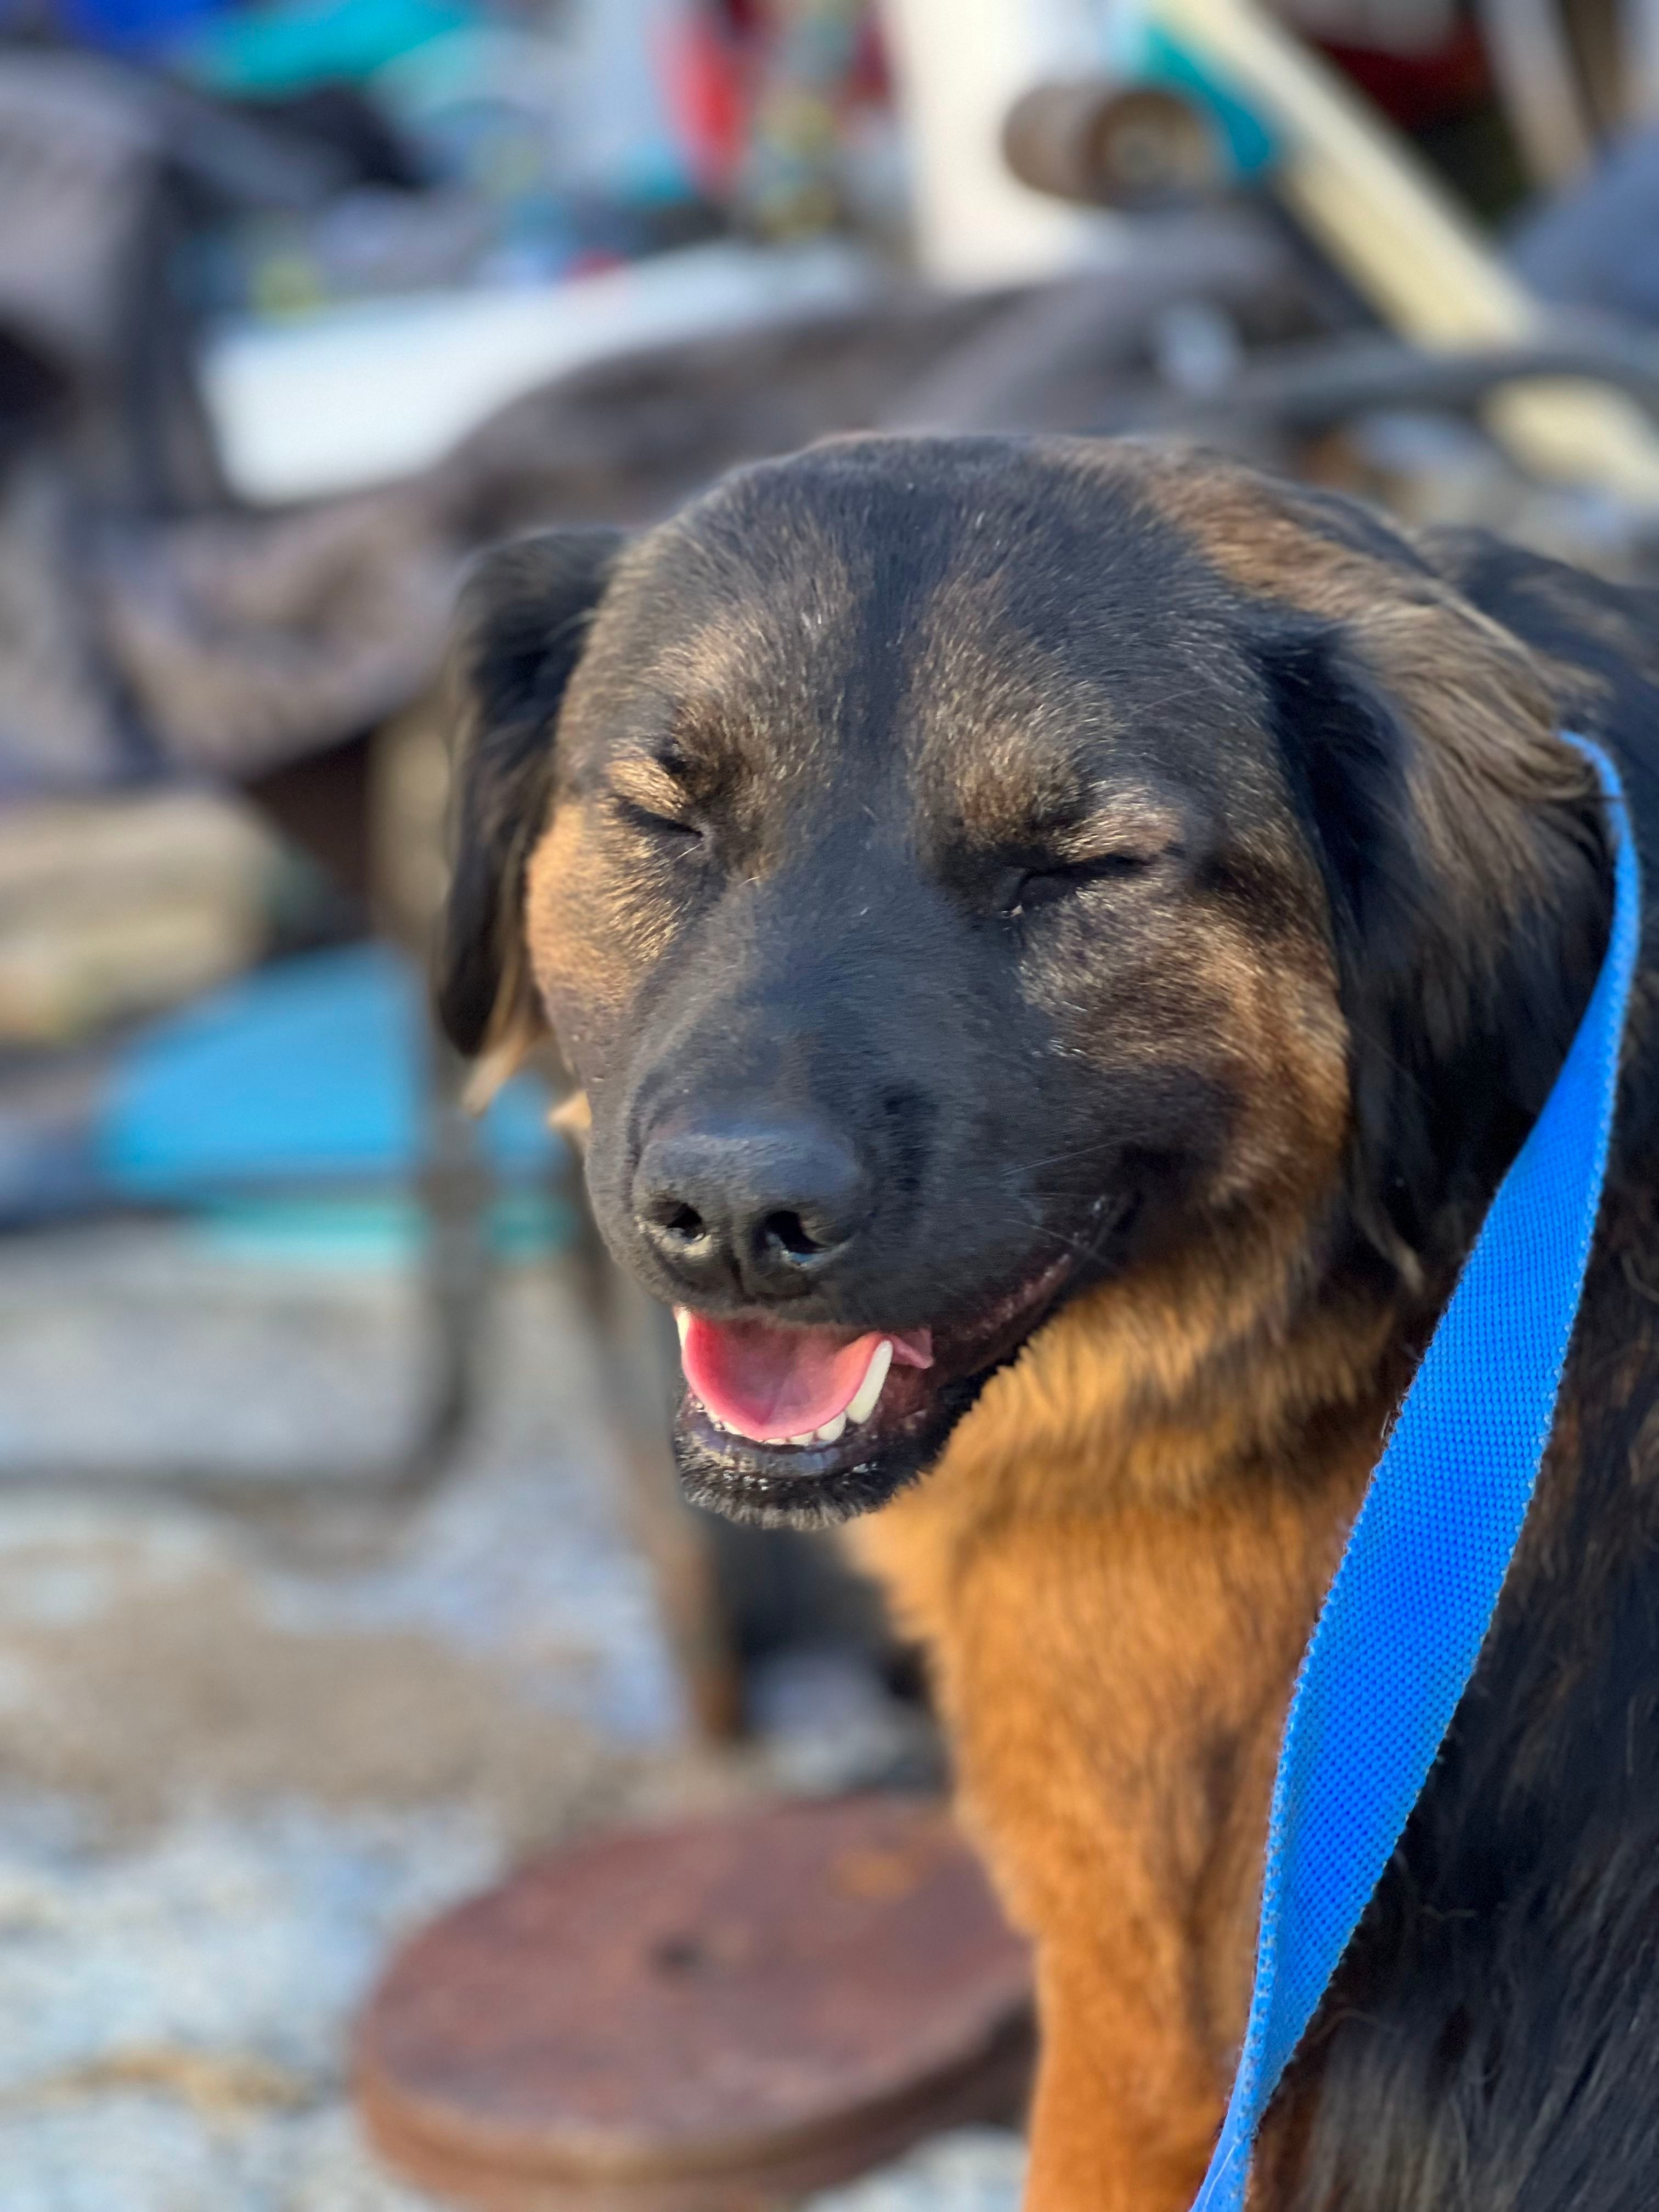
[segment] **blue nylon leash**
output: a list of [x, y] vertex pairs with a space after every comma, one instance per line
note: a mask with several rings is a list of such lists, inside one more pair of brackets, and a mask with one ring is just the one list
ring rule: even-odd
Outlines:
[[1254, 1990], [1243, 2045], [1224, 2125], [1193, 2212], [1243, 2212], [1254, 2139], [1262, 2115], [1395, 1850], [1475, 1666], [1524, 1518], [1549, 1436], [1599, 1209], [1612, 1131], [1622, 1030], [1639, 937], [1639, 872], [1617, 769], [1596, 745], [1570, 736], [1599, 772], [1615, 846], [1614, 906], [1608, 946], [1590, 1001], [1544, 1108], [1500, 1186], [1379, 1460], [1302, 1664], [1285, 1726], [1272, 1802]]

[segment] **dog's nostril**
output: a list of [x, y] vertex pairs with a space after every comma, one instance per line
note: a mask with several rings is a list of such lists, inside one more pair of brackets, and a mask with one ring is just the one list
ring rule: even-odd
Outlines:
[[631, 1193], [635, 1228], [661, 1264], [683, 1282], [758, 1297], [800, 1297], [814, 1290], [855, 1233], [861, 1189], [858, 1159], [846, 1140], [811, 1122], [732, 1117], [658, 1133], [642, 1147]]
[[766, 1247], [796, 1258], [813, 1256], [823, 1249], [823, 1243], [808, 1231], [799, 1212], [792, 1211], [776, 1211], [767, 1215], [762, 1225], [762, 1242]]

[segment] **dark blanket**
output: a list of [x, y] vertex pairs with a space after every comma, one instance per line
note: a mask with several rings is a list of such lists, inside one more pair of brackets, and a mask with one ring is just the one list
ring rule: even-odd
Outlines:
[[299, 509], [250, 512], [222, 483], [192, 373], [197, 333], [173, 277], [179, 247], [205, 210], [306, 203], [345, 182], [333, 151], [146, 76], [81, 56], [0, 48], [0, 793], [86, 788], [179, 771], [249, 779], [359, 733], [416, 698], [435, 672], [458, 569], [482, 543], [539, 521], [653, 518], [720, 469], [841, 429], [925, 422], [939, 427], [1088, 427], [1091, 409], [1173, 299], [1210, 296], [1245, 317], [1297, 320], [1300, 289], [1282, 243], [1243, 212], [1150, 227], [1124, 269], [1036, 295], [948, 300], [900, 283], [869, 308], [603, 362], [514, 402], [420, 479]]

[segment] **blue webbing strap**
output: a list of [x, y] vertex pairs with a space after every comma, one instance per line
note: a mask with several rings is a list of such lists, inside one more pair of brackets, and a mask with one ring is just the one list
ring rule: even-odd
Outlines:
[[1596, 746], [1573, 737], [1600, 774], [1615, 844], [1615, 896], [1610, 939], [1595, 991], [1544, 1109], [1499, 1188], [1380, 1458], [1300, 1669], [1285, 1731], [1272, 1802], [1254, 1991], [1243, 2050], [1221, 2136], [1193, 2212], [1240, 2212], [1257, 2124], [1393, 1853], [1473, 1671], [1522, 1527], [1547, 1443], [1591, 1245], [1607, 1164], [1625, 1013], [1639, 937], [1639, 874], [1617, 771]]

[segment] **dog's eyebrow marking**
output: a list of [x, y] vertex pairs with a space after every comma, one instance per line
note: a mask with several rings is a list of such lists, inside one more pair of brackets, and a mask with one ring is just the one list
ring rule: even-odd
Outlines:
[[1164, 793], [1128, 782], [1094, 779], [1082, 763], [1053, 755], [1036, 767], [1027, 757], [998, 748], [972, 763], [962, 778], [957, 793], [961, 824], [973, 846], [984, 849], [1044, 854], [1071, 863], [1114, 857], [1150, 859], [1183, 846], [1190, 827], [1185, 813]]
[[672, 815], [684, 811], [690, 801], [708, 801], [728, 781], [735, 764], [731, 747], [718, 726], [701, 720], [683, 706], [661, 713], [629, 733], [611, 754], [603, 770], [607, 788], [625, 799], [648, 811]]
[[1079, 763], [1051, 751], [1030, 748], [1023, 732], [1018, 737], [994, 739], [951, 764], [955, 807], [963, 829], [973, 843], [994, 846], [1036, 837], [1046, 829], [1057, 834], [1083, 817], [1088, 809], [1089, 788]]
[[612, 793], [649, 812], [672, 816], [684, 811], [691, 793], [678, 755], [658, 753], [625, 755], [613, 763], [608, 781]]
[[1189, 830], [1189, 821], [1181, 810], [1150, 794], [1119, 788], [1096, 793], [1082, 816], [1049, 826], [1046, 836], [1059, 857], [1080, 862], [1115, 856], [1146, 860], [1184, 849]]

